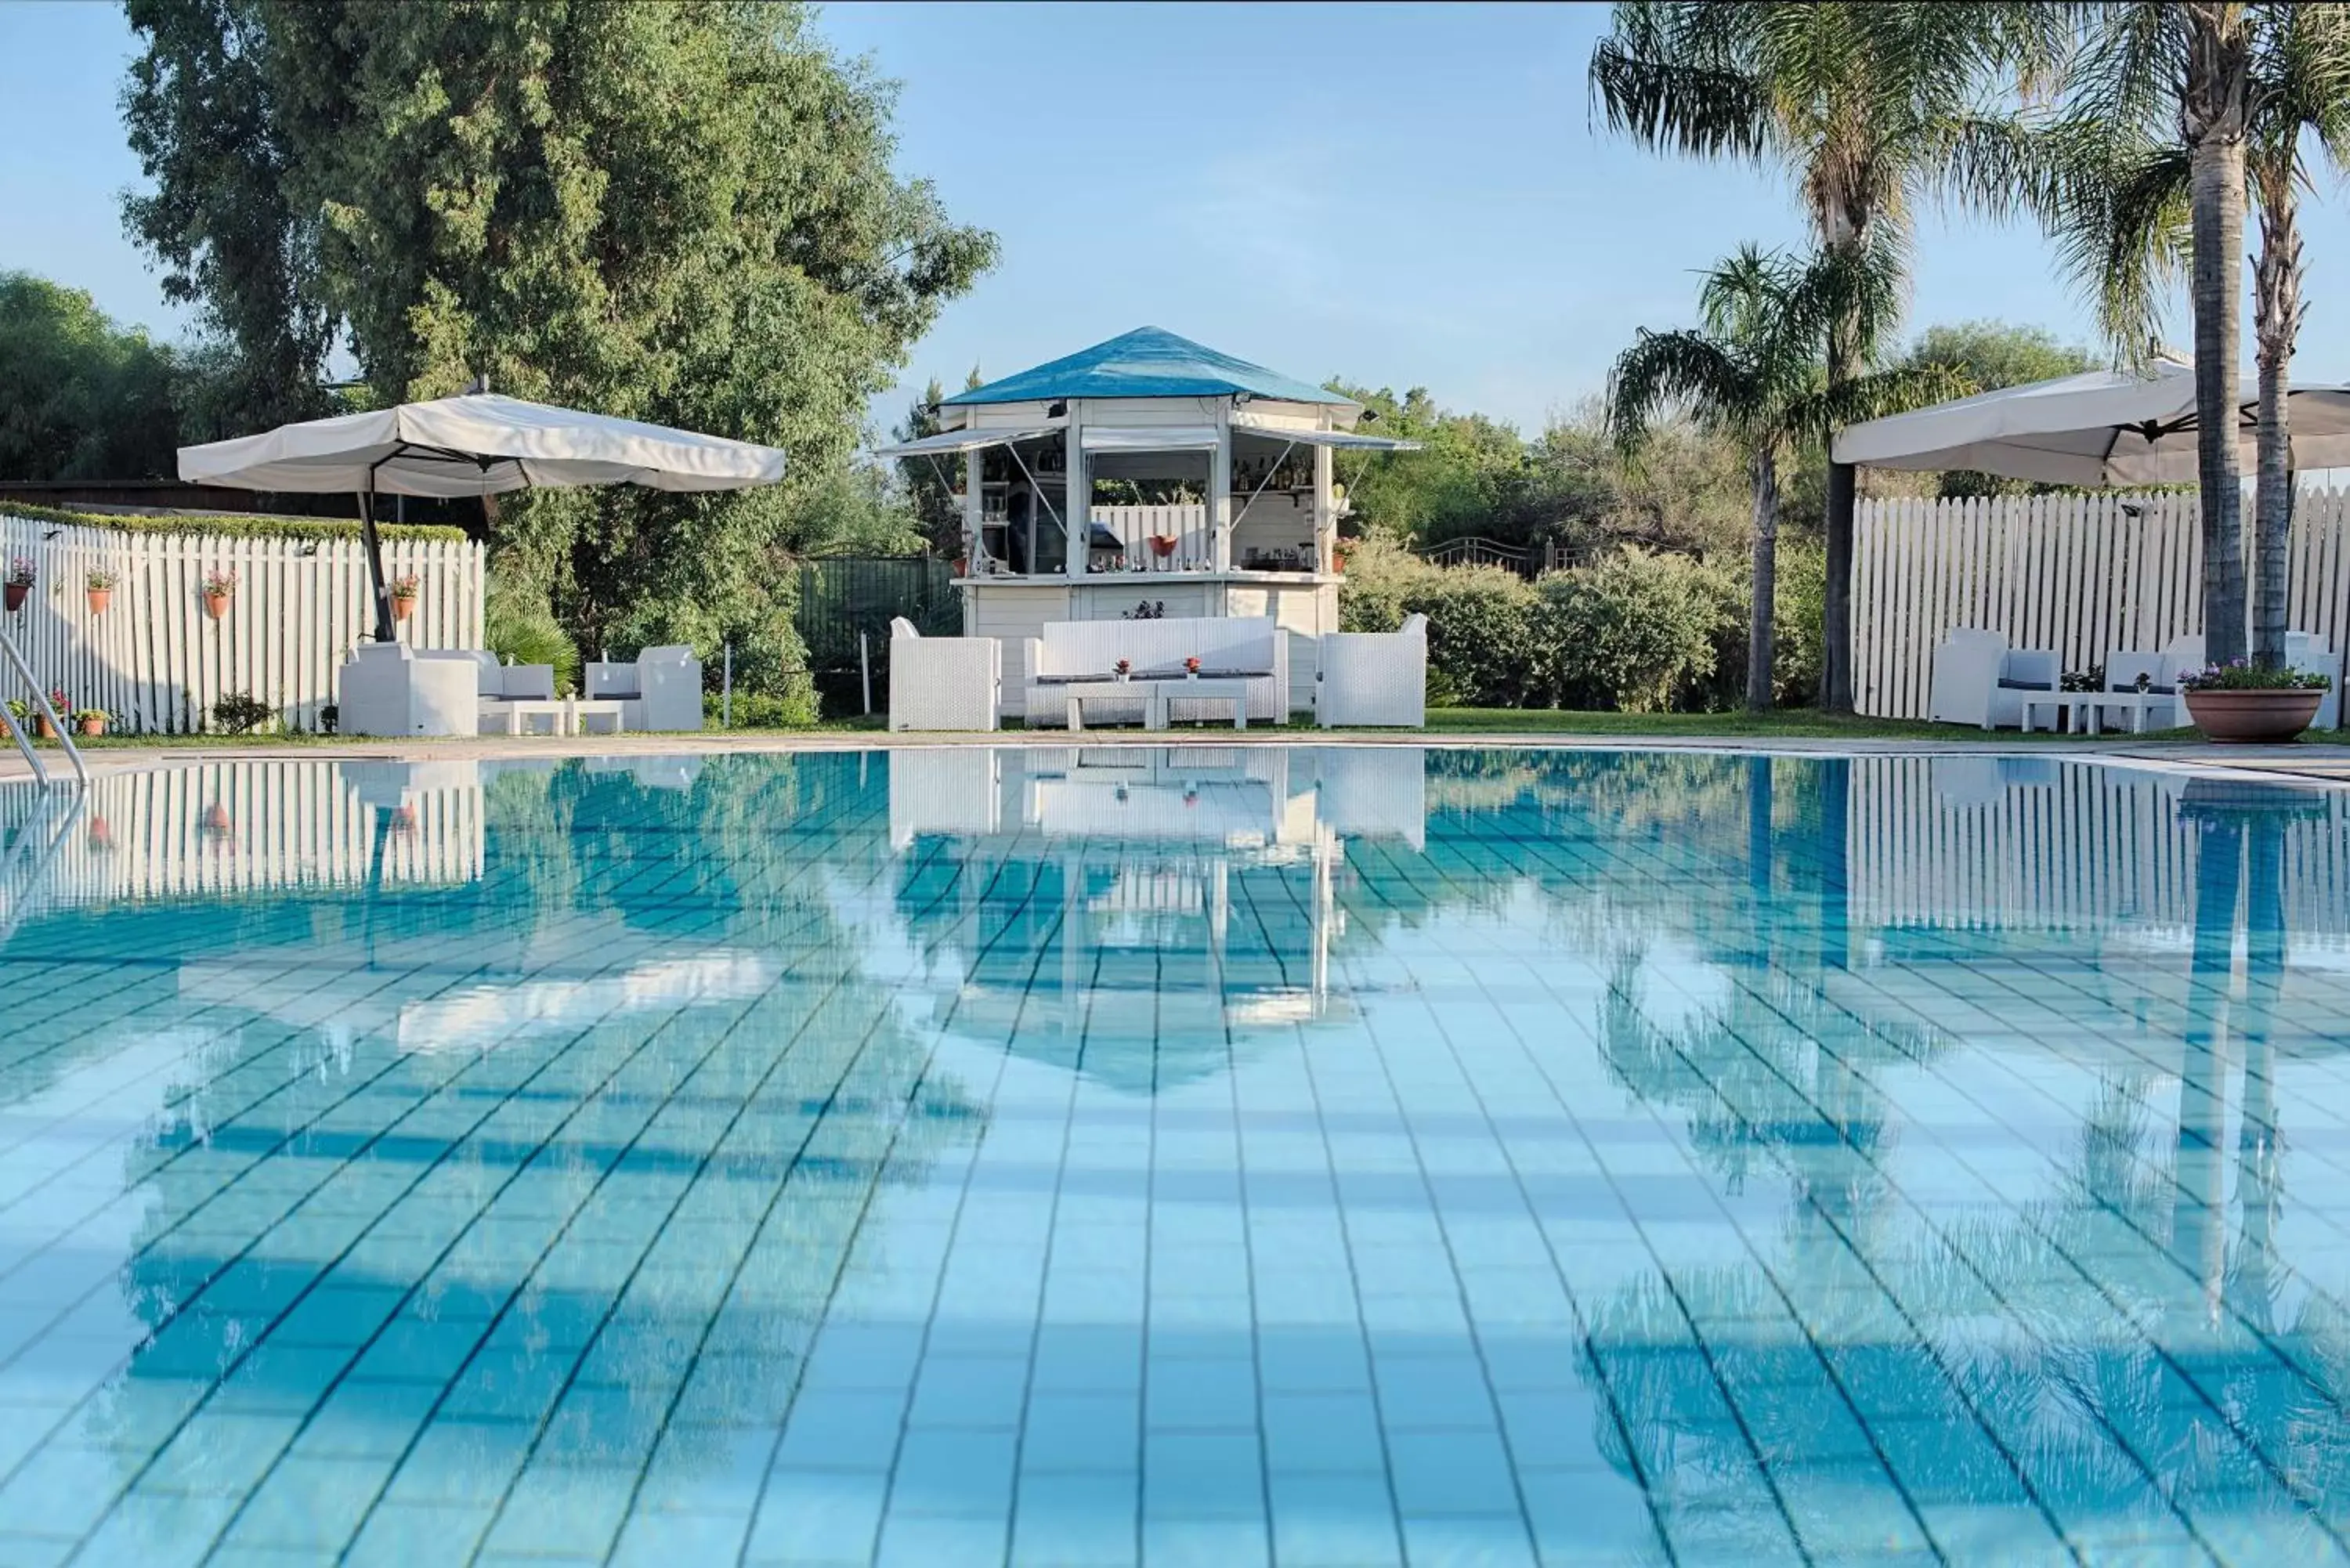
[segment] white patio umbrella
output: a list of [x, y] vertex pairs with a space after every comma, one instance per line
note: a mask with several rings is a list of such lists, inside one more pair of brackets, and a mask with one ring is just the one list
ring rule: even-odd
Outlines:
[[[2198, 478], [2194, 373], [2190, 365], [2164, 359], [2147, 377], [2096, 371], [2004, 389], [1848, 427], [1834, 436], [1832, 453], [1838, 462], [1910, 471], [1972, 470], [2038, 483], [2095, 486], [2192, 483]], [[2350, 389], [2334, 385], [2292, 388], [2289, 405], [2293, 467], [2299, 470], [2350, 466]], [[2245, 472], [2251, 472], [2255, 442], [2256, 400], [2240, 396], [2237, 424]]]
[[524, 488], [631, 483], [672, 492], [734, 490], [777, 483], [785, 476], [785, 452], [765, 446], [479, 391], [367, 412], [291, 424], [261, 434], [179, 449], [181, 480], [268, 492], [357, 493], [378, 614], [377, 639], [390, 641], [394, 634], [373, 506], [378, 493], [437, 498], [482, 497]]

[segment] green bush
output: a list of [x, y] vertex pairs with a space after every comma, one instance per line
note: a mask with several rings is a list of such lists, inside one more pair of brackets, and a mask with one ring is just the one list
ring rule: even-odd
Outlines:
[[1643, 713], [1667, 711], [1704, 701], [1720, 662], [1721, 637], [1739, 625], [1744, 597], [1737, 581], [1720, 569], [1687, 556], [1653, 554], [1627, 545], [1587, 567], [1546, 575], [1535, 587], [1528, 628], [1534, 691], [1554, 705]]
[[1498, 567], [1431, 568], [1426, 579], [1409, 586], [1401, 603], [1405, 613], [1420, 613], [1428, 617], [1430, 670], [1443, 677], [1444, 684], [1430, 689], [1472, 706], [1515, 706], [1524, 701], [1534, 664], [1530, 641], [1534, 595], [1531, 586], [1513, 573]]
[[1405, 599], [1439, 572], [1388, 535], [1371, 535], [1348, 542], [1348, 552], [1339, 592], [1340, 630], [1353, 632], [1393, 632], [1406, 616]]
[[[1808, 707], [1816, 703], [1825, 663], [1824, 614], [1825, 575], [1824, 546], [1815, 540], [1794, 545], [1783, 537], [1777, 551], [1774, 603], [1774, 683], [1778, 703], [1783, 706]], [[1738, 667], [1743, 672], [1742, 639]]]
[[484, 639], [486, 649], [515, 665], [552, 665], [556, 691], [577, 690], [581, 660], [577, 646], [559, 623], [544, 596], [504, 574], [493, 571], [485, 586]]
[[[813, 685], [803, 677], [784, 691], [734, 691], [732, 703], [732, 718], [733, 729], [804, 729], [813, 726], [818, 719], [816, 693]], [[720, 723], [723, 700], [715, 693], [705, 696], [706, 721], [713, 728]]]
[[249, 693], [233, 692], [224, 695], [212, 705], [209, 715], [225, 732], [236, 735], [250, 734], [265, 726], [276, 717], [276, 711], [270, 705]]

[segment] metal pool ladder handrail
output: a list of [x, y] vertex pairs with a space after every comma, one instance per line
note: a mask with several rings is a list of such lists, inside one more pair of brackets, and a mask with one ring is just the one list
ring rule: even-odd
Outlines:
[[[32, 702], [57, 738], [73, 769], [77, 784], [85, 791], [88, 784], [87, 766], [65, 723], [54, 709], [14, 641], [5, 630], [0, 630], [0, 651], [32, 693]], [[12, 711], [0, 703], [0, 724], [4, 724], [40, 784], [46, 786], [52, 781], [31, 740]]]

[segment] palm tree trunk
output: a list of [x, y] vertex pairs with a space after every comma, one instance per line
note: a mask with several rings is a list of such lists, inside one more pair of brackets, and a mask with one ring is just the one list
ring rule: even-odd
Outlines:
[[[1853, 466], [1830, 462], [1826, 475], [1824, 524], [1825, 576], [1823, 605], [1824, 655], [1819, 705], [1826, 712], [1850, 713], [1855, 708], [1852, 671], [1852, 587], [1857, 473]], [[1850, 324], [1839, 323], [1831, 328], [1826, 357], [1827, 379], [1832, 388], [1857, 379], [1865, 369]]]
[[1773, 706], [1774, 679], [1775, 552], [1779, 502], [1775, 454], [1767, 442], [1758, 445], [1752, 462], [1753, 502], [1753, 527], [1749, 646], [1746, 681], [1746, 705], [1751, 711], [1764, 712]]
[[2199, 475], [2202, 519], [2204, 626], [2207, 658], [2217, 664], [2240, 659], [2245, 655], [2245, 591], [2235, 399], [2239, 354], [2245, 159], [2243, 139], [2248, 52], [2238, 7], [2204, 1], [2181, 6], [2189, 29], [2189, 78], [2182, 103], [2182, 128], [2191, 150], [2190, 189], [2193, 252], [2191, 286], [2199, 441]]
[[2261, 250], [2255, 265], [2255, 329], [2259, 389], [2254, 533], [2253, 659], [2263, 668], [2282, 669], [2285, 662], [2285, 639], [2289, 620], [2287, 553], [2293, 501], [2287, 385], [2301, 316], [2302, 245], [2297, 227], [2297, 202], [2289, 165], [2281, 174], [2266, 170], [2254, 181], [2260, 195]]

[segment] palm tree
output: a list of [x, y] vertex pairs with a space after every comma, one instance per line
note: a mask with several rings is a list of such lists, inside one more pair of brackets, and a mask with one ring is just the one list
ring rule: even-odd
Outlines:
[[2350, 10], [2337, 5], [2132, 5], [2104, 8], [2070, 85], [2068, 116], [2033, 140], [2043, 168], [2034, 184], [2066, 267], [2092, 289], [2103, 328], [2126, 357], [2137, 358], [2154, 339], [2163, 290], [2184, 271], [2192, 280], [2206, 567], [2207, 648], [2215, 659], [2244, 652], [2242, 556], [2233, 374], [2239, 350], [2239, 259], [2246, 194], [2257, 205], [2261, 244], [2252, 276], [2258, 390], [2252, 654], [2262, 664], [2282, 665], [2288, 617], [2286, 553], [2293, 503], [2287, 381], [2303, 309], [2299, 198], [2309, 179], [2301, 151], [2308, 130], [2337, 168], [2350, 161]]
[[[1981, 162], [2003, 163], [2003, 120], [1977, 113], [1981, 91], [2006, 72], [2033, 81], [2058, 57], [2070, 26], [2061, 8], [2026, 5], [1850, 0], [1794, 4], [1745, 4], [1739, 0], [1637, 0], [1615, 6], [1611, 32], [1596, 48], [1589, 69], [1594, 94], [1609, 125], [1659, 149], [1778, 165], [1798, 186], [1816, 244], [1850, 262], [1884, 240], [1888, 255], [1900, 256], [1915, 204], [1939, 191], [2005, 196], [1992, 181], [1969, 176]], [[1849, 711], [1853, 701], [1851, 602], [1855, 476], [1849, 465], [1830, 464], [1826, 497], [1824, 708]], [[1881, 346], [1857, 317], [1826, 322], [1821, 339], [1831, 389], [1861, 377]]]
[[1703, 331], [1640, 332], [1611, 371], [1607, 418], [1625, 450], [1637, 452], [1652, 422], [1669, 408], [1687, 407], [1700, 422], [1735, 441], [1748, 455], [1752, 484], [1752, 594], [1746, 689], [1749, 710], [1765, 711], [1773, 704], [1775, 556], [1781, 465], [1799, 444], [1821, 441], [1833, 426], [1950, 393], [1958, 379], [1944, 367], [1893, 371], [1829, 381], [1820, 349], [1831, 322], [1846, 320], [1874, 337], [1898, 306], [1898, 267], [1882, 239], [1856, 254], [1825, 250], [1805, 261], [1746, 246], [1706, 274], [1699, 300]]

